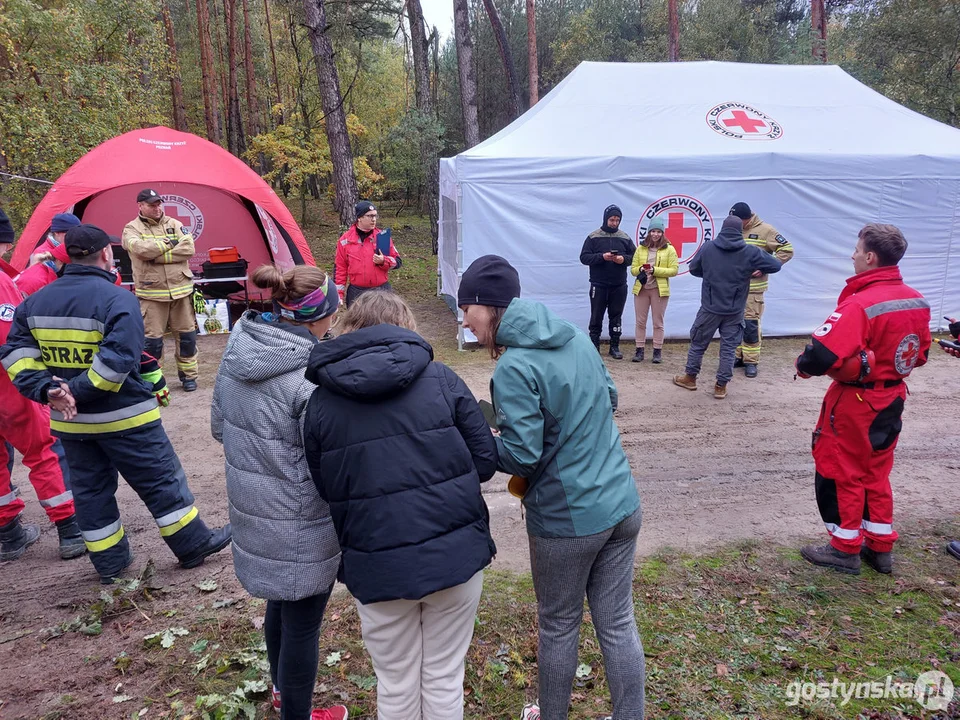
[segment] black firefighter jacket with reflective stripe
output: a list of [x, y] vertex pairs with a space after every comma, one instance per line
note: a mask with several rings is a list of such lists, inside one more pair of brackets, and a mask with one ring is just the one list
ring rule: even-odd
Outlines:
[[68, 437], [102, 437], [160, 423], [159, 406], [149, 384], [138, 374], [144, 342], [144, 329], [138, 301], [128, 290], [115, 286], [111, 273], [98, 268], [71, 264], [65, 267], [63, 277], [28, 297], [17, 307], [7, 342], [0, 350], [0, 360], [12, 381], [23, 395], [36, 402], [45, 403], [47, 391], [55, 386], [54, 375], [66, 381], [76, 401], [77, 416], [68, 421], [59, 412], [51, 411], [51, 428], [55, 434]]

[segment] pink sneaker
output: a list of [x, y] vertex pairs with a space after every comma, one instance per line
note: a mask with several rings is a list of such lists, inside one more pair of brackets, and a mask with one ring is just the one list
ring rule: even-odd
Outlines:
[[531, 703], [524, 706], [521, 715], [521, 720], [540, 720], [540, 710], [538, 704]]
[[271, 695], [271, 703], [272, 707], [275, 712], [280, 713], [281, 711], [281, 698], [280, 691], [275, 687], [277, 686], [272, 686]]
[[347, 720], [349, 713], [346, 707], [341, 705], [336, 705], [328, 708], [314, 709], [311, 715], [311, 720]]

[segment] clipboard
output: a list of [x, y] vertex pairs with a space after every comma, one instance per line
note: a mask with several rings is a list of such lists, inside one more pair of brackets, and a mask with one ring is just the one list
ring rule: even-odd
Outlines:
[[377, 252], [384, 256], [390, 255], [390, 251], [392, 230], [391, 228], [386, 228], [379, 231], [376, 237], [376, 248]]
[[488, 400], [480, 399], [478, 404], [488, 424], [491, 428], [498, 429], [496, 417], [496, 413], [492, 405]]

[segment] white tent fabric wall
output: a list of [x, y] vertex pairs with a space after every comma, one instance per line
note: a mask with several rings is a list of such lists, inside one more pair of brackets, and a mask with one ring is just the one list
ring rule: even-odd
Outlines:
[[[837, 297], [853, 267], [850, 258], [859, 228], [871, 221], [899, 225], [911, 244], [901, 266], [905, 279], [930, 300], [935, 328], [942, 314], [960, 313], [960, 232], [960, 131], [908, 110], [873, 91], [834, 66], [784, 66], [707, 62], [699, 63], [583, 63], [533, 108], [486, 142], [441, 163], [440, 292], [455, 297], [461, 273], [474, 259], [486, 254], [503, 255], [518, 269], [524, 296], [541, 301], [585, 330], [588, 322], [588, 270], [578, 262], [583, 239], [601, 224], [603, 208], [615, 203], [624, 210], [622, 229], [638, 241], [652, 217], [660, 214], [681, 257], [680, 275], [672, 281], [666, 324], [668, 337], [685, 338], [699, 306], [700, 281], [685, 269], [699, 245], [716, 235], [733, 202], [745, 201], [794, 245], [796, 257], [771, 279], [762, 325], [766, 336], [809, 334], [833, 309]], [[634, 308], [629, 297], [623, 321], [625, 339], [634, 337]]]

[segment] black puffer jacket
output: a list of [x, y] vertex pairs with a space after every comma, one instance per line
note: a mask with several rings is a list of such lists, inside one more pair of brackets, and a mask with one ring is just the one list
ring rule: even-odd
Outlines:
[[419, 599], [434, 592], [461, 584], [489, 564], [496, 550], [489, 528], [489, 515], [479, 487], [495, 473], [498, 458], [495, 441], [470, 390], [452, 370], [432, 360], [432, 347], [416, 333], [391, 325], [379, 325], [350, 333], [314, 347], [305, 377], [319, 386], [308, 404], [304, 430], [306, 458], [321, 497], [328, 501], [343, 553], [339, 578], [362, 604], [399, 599]]

